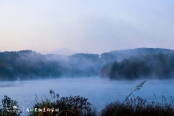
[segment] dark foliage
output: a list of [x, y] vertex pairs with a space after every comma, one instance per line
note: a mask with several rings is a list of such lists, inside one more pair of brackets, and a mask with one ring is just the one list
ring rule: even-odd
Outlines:
[[118, 101], [110, 103], [111, 104], [106, 105], [104, 109], [102, 109], [101, 114], [101, 116], [132, 116], [174, 116], [174, 109], [172, 105], [165, 103], [167, 104], [162, 105], [158, 103], [153, 102], [149, 103], [146, 100], [139, 97], [132, 99], [127, 99], [126, 102], [122, 103]]
[[[173, 100], [171, 97], [171, 103], [167, 103], [164, 96], [162, 96], [162, 104], [157, 102], [157, 101], [148, 102], [140, 97], [132, 98], [129, 99], [128, 97], [122, 102], [118, 101], [110, 103], [103, 108], [100, 113], [97, 113], [96, 109], [88, 102], [88, 99], [80, 96], [76, 96], [64, 97], [59, 98], [59, 94], [55, 94], [55, 92], [51, 90], [50, 89], [51, 99], [46, 98], [41, 100], [39, 100], [37, 96], [35, 101], [30, 111], [28, 115], [29, 116], [174, 116], [174, 113]], [[2, 105], [4, 107], [0, 109], [0, 116], [20, 116], [21, 112], [18, 108], [17, 103], [15, 100], [13, 100], [7, 96], [4, 96], [4, 99], [2, 99]]]
[[22, 113], [18, 108], [17, 102], [16, 101], [11, 99], [10, 97], [6, 96], [5, 95], [3, 100], [2, 98], [2, 106], [3, 106], [0, 110], [0, 116], [20, 116], [21, 112]]
[[[33, 104], [33, 109], [38, 108], [36, 109], [41, 109], [45, 108], [46, 110], [46, 112], [37, 112], [33, 111], [29, 112], [29, 116], [37, 116], [42, 114], [42, 116], [54, 115], [63, 116], [93, 116], [97, 116], [97, 112], [95, 108], [92, 106], [90, 102], [88, 102], [88, 99], [80, 96], [76, 96], [64, 97], [59, 98], [59, 94], [55, 94], [55, 92], [51, 90], [50, 89], [51, 99], [47, 99], [40, 101], [39, 100], [37, 97], [34, 106]], [[53, 108], [54, 110], [53, 112], [49, 112], [48, 113], [47, 108]], [[58, 111], [55, 110], [58, 109]]]
[[79, 76], [92, 76], [97, 75], [101, 68], [103, 64], [99, 63], [100, 62], [99, 55], [95, 54], [75, 54], [71, 56], [63, 56], [65, 57], [58, 55], [43, 55], [39, 53], [34, 52], [30, 50], [23, 50], [25, 51], [11, 52], [0, 52], [0, 80], [15, 80], [19, 78], [20, 79], [30, 79], [55, 77], [66, 76], [72, 76], [70, 77]]
[[[174, 54], [172, 53], [170, 54], [155, 54], [147, 55], [133, 56], [125, 59], [120, 62], [118, 62], [116, 61], [109, 65], [111, 66], [108, 68], [107, 64], [103, 67], [101, 71], [102, 75], [106, 75], [113, 79], [137, 79], [143, 77], [149, 77], [154, 78], [165, 79], [169, 78], [174, 77]], [[104, 72], [104, 70], [107, 70], [107, 72]]]

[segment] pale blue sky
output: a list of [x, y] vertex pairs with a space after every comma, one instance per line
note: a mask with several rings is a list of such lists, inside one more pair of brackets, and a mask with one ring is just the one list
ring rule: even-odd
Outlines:
[[17, 50], [30, 49], [39, 52], [44, 53], [48, 53], [65, 47], [71, 50], [76, 52], [95, 53], [100, 53], [113, 50], [118, 50], [123, 49], [143, 47], [154, 47], [163, 48], [174, 49], [174, 0], [0, 0], [0, 51], [13, 51]]

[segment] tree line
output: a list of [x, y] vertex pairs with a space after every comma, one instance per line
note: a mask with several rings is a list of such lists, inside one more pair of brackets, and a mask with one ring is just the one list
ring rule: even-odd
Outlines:
[[165, 79], [174, 77], [174, 54], [172, 53], [157, 53], [159, 54], [154, 54], [142, 55], [132, 56], [123, 60], [119, 62], [118, 61], [110, 62], [106, 63], [103, 67], [101, 71], [101, 76], [107, 76], [112, 79], [133, 79], [148, 78], [154, 78]]
[[118, 51], [114, 51], [106, 53], [102, 53], [101, 55], [97, 54], [93, 54], [77, 53], [70, 56], [63, 56], [55, 54], [50, 54], [44, 55], [30, 50], [12, 51], [0, 52], [0, 80], [6, 80], [27, 79], [61, 77], [65, 76], [68, 77], [75, 77], [79, 76], [83, 77], [96, 76], [100, 75], [102, 76], [106, 76], [113, 79], [138, 79], [142, 77], [157, 78], [171, 78], [174, 74], [174, 51], [166, 49], [144, 48], [140, 48], [136, 49]]
[[86, 54], [80, 53], [69, 56], [63, 57], [63, 56], [51, 54], [45, 55], [29, 50], [22, 50], [24, 51], [8, 52], [0, 52], [0, 79], [3, 80], [15, 80], [19, 78], [20, 79], [29, 79], [44, 78], [55, 77], [68, 76], [72, 77], [77, 76], [90, 76], [97, 75], [100, 70], [102, 66], [102, 64], [100, 64], [99, 55], [95, 54]]

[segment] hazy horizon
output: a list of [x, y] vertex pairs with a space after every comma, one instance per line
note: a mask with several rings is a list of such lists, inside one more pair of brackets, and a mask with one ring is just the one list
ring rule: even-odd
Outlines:
[[174, 44], [174, 32], [173, 34], [174, 26], [174, 17], [173, 13], [174, 9], [174, 0], [165, 0], [167, 1], [159, 0], [158, 1], [144, 0], [141, 1], [135, 0], [130, 1], [128, 0], [123, 1], [119, 0], [116, 1], [112, 0], [106, 1], [102, 0], [88, 1], [89, 0], [82, 1], [78, 0], [70, 1], [66, 0], [62, 1], [52, 0], [53, 1], [41, 0], [36, 1], [32, 0], [28, 1], [18, 0], [0, 0], [0, 51], [16, 51], [29, 49], [44, 54], [50, 53], [59, 50], [63, 48], [67, 48], [73, 52], [88, 53], [95, 53], [100, 54], [104, 52], [108, 52], [114, 50], [119, 50], [139, 48], [145, 47], [150, 48], [161, 48], [174, 49], [173, 42]]

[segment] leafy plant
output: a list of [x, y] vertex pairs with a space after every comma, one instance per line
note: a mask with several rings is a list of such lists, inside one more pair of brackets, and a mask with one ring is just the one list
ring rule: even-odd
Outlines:
[[[59, 98], [59, 94], [54, 94], [56, 93], [52, 90], [50, 90], [51, 99], [49, 99], [45, 97], [45, 99], [40, 101], [37, 96], [35, 102], [33, 106], [33, 109], [42, 109], [39, 111], [34, 110], [30, 112], [29, 111], [29, 116], [46, 116], [50, 115], [63, 116], [96, 116], [97, 114], [96, 109], [92, 106], [90, 102], [88, 102], [88, 99], [80, 96], [76, 96], [64, 97]], [[50, 111], [48, 111], [48, 109], [53, 109]]]
[[21, 112], [22, 113], [18, 108], [17, 102], [16, 101], [11, 99], [10, 97], [6, 96], [5, 95], [3, 100], [2, 98], [2, 104], [3, 108], [0, 109], [0, 116], [20, 116]]

